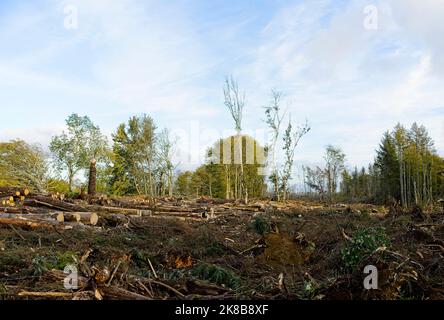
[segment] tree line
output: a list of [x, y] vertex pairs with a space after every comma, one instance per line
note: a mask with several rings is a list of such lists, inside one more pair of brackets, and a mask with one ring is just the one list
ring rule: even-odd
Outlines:
[[385, 132], [377, 149], [375, 160], [365, 168], [349, 170], [345, 168], [345, 154], [339, 149], [328, 145], [325, 156], [326, 168], [314, 167], [316, 168], [304, 167], [304, 173], [305, 182], [308, 186], [310, 192], [316, 193], [322, 198], [330, 200], [341, 199], [359, 202], [390, 203], [397, 202], [404, 207], [415, 205], [425, 206], [431, 204], [444, 196], [444, 159], [437, 154], [433, 141], [424, 126], [413, 123], [409, 130], [402, 125], [397, 123], [393, 130]]
[[[281, 107], [284, 101], [284, 93], [272, 89], [269, 103], [264, 106], [264, 123], [270, 131], [270, 140], [263, 146], [251, 136], [243, 134], [243, 115], [246, 104], [245, 94], [233, 78], [227, 78], [223, 88], [224, 104], [232, 118], [235, 135], [222, 137], [207, 150], [204, 164], [191, 171], [180, 171], [173, 159], [177, 146], [177, 140], [168, 129], [159, 129], [153, 118], [145, 114], [131, 117], [113, 132], [111, 144], [95, 123], [87, 116], [72, 114], [66, 119], [66, 129], [60, 134], [52, 137], [49, 147], [50, 157], [44, 154], [41, 147], [17, 140], [0, 144], [0, 185], [23, 186], [40, 191], [71, 193], [98, 192], [116, 195], [143, 195], [152, 200], [156, 197], [177, 195], [195, 197], [206, 196], [214, 198], [241, 199], [246, 202], [251, 198], [270, 196], [279, 201], [288, 199], [292, 193], [294, 159], [299, 142], [311, 129], [307, 121], [298, 126], [294, 124], [291, 115]], [[399, 124], [391, 131], [385, 133], [377, 149], [375, 160], [366, 168], [348, 170], [345, 164], [346, 156], [339, 147], [327, 145], [323, 159], [324, 166], [303, 167], [304, 184], [309, 194], [315, 194], [323, 200], [360, 201], [382, 203], [389, 201], [397, 201], [404, 206], [429, 204], [444, 195], [444, 160], [437, 153], [425, 127], [414, 123], [409, 130]], [[83, 174], [89, 185], [75, 179]]]
[[[246, 104], [245, 92], [240, 89], [237, 82], [230, 76], [225, 82], [223, 89], [225, 106], [233, 121], [234, 135], [220, 138], [207, 152], [205, 162], [194, 171], [181, 172], [177, 170], [178, 164], [173, 162], [177, 139], [172, 137], [168, 129], [159, 130], [150, 115], [132, 116], [126, 123], [121, 123], [112, 135], [112, 144], [88, 116], [72, 114], [66, 119], [66, 129], [59, 135], [52, 137], [49, 147], [50, 153], [49, 161], [39, 146], [28, 144], [20, 139], [0, 144], [1, 159], [0, 164], [1, 184], [16, 185], [24, 185], [35, 190], [70, 193], [79, 192], [100, 192], [118, 195], [128, 195], [137, 194], [151, 197], [179, 195], [190, 196], [206, 196], [231, 199], [242, 199], [246, 202], [252, 197], [261, 197], [267, 194], [267, 181], [274, 185], [275, 196], [279, 199], [286, 199], [289, 193], [296, 146], [301, 138], [310, 130], [308, 123], [301, 127], [294, 127], [291, 116], [282, 111], [280, 105], [282, 93], [273, 90], [270, 104], [265, 107], [265, 122], [273, 133], [272, 144], [263, 146], [252, 137], [243, 134], [243, 117]], [[285, 161], [282, 167], [277, 166], [276, 156], [278, 145], [282, 146]], [[76, 179], [83, 174], [89, 181], [88, 186]], [[267, 165], [273, 168], [270, 178], [265, 175], [265, 169]], [[273, 163], [267, 163], [269, 154], [273, 155]], [[285, 118], [286, 129], [281, 132], [282, 126]]]

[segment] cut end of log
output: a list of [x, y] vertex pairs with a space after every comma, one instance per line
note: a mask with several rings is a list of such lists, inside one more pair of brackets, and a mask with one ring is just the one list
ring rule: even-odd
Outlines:
[[64, 213], [64, 217], [66, 221], [77, 222], [81, 222], [85, 224], [92, 225], [94, 226], [97, 225], [99, 218], [98, 214], [94, 212], [71, 212], [69, 213]]
[[99, 217], [97, 213], [91, 213], [90, 220], [90, 224], [95, 226], [96, 225], [97, 225], [99, 218]]
[[60, 222], [64, 222], [65, 221], [64, 214], [62, 213], [58, 213], [56, 217], [56, 220]]

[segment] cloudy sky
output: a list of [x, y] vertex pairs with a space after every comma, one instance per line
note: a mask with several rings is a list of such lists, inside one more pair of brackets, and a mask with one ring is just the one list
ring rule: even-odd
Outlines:
[[[444, 156], [444, 0], [369, 0], [365, 1], [325, 0], [316, 1], [248, 0], [242, 1], [220, 0], [144, 1], [131, 0], [25, 1], [1, 0], [0, 5], [0, 140], [20, 138], [47, 146], [51, 136], [63, 130], [64, 120], [72, 111], [89, 116], [109, 137], [117, 125], [132, 115], [146, 113], [154, 118], [159, 127], [169, 127], [181, 138], [179, 145], [185, 155], [199, 146], [203, 147], [232, 128], [232, 121], [223, 104], [222, 86], [226, 75], [233, 75], [246, 92], [247, 102], [244, 119], [244, 130], [260, 133], [264, 128], [263, 106], [269, 102], [271, 89], [283, 90], [286, 99], [283, 104], [295, 123], [310, 122], [312, 129], [298, 147], [297, 163], [316, 163], [320, 161], [325, 145], [332, 144], [342, 147], [346, 154], [349, 166], [366, 165], [371, 162], [382, 134], [399, 122], [409, 126], [415, 121], [425, 125], [434, 139], [438, 152]], [[370, 13], [374, 18], [375, 8], [378, 18], [368, 27]]]

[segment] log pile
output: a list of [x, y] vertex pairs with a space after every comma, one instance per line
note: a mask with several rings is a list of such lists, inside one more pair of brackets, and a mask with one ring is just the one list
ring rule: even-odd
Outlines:
[[262, 204], [254, 204], [246, 205], [229, 200], [206, 199], [202, 198], [194, 201], [170, 198], [158, 199], [154, 205], [144, 198], [111, 198], [101, 195], [88, 195], [87, 199], [68, 199], [62, 194], [45, 194], [12, 187], [0, 187], [0, 226], [15, 226], [28, 229], [35, 229], [39, 228], [48, 229], [69, 229], [78, 226], [104, 227], [129, 226], [142, 216], [161, 219], [171, 219], [205, 221], [223, 215], [249, 212], [254, 213], [265, 211], [266, 207]]
[[[256, 201], [247, 205], [238, 201], [201, 198], [193, 201], [181, 198], [166, 198], [156, 199], [154, 204], [144, 197], [109, 197], [102, 195], [89, 195], [83, 199], [68, 199], [62, 194], [45, 194], [12, 187], [0, 187], [0, 225], [12, 225], [30, 228], [58, 228], [62, 229], [73, 228], [77, 226], [104, 227], [128, 226], [137, 222], [137, 218], [146, 217], [161, 219], [173, 219], [197, 221], [204, 221], [228, 215], [247, 214], [293, 212], [295, 203], [278, 203], [270, 201]], [[304, 211], [314, 209], [298, 203], [298, 208]]]

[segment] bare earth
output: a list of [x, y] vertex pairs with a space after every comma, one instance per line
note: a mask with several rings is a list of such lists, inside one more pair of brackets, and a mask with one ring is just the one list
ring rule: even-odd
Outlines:
[[[248, 206], [239, 203], [208, 199], [158, 199], [154, 206], [141, 197], [123, 198], [97, 198], [86, 200], [62, 200], [55, 196], [30, 194], [24, 199], [16, 199], [14, 206], [3, 206], [0, 221], [0, 297], [4, 299], [444, 299], [444, 216], [442, 212], [402, 211], [398, 209], [364, 204], [347, 205], [343, 204], [328, 205], [312, 201], [289, 201], [284, 204], [263, 200], [252, 200]], [[351, 245], [359, 230], [383, 228], [389, 243], [367, 254], [351, 269], [346, 267], [343, 250]], [[378, 290], [365, 290], [363, 284], [365, 266], [371, 264], [379, 268]], [[78, 269], [77, 289], [65, 289], [63, 280], [69, 275], [62, 270], [71, 265]], [[0, 191], [1, 199], [8, 199], [11, 189]], [[94, 224], [89, 219], [93, 213], [98, 216]], [[80, 210], [81, 220], [71, 217]]]

